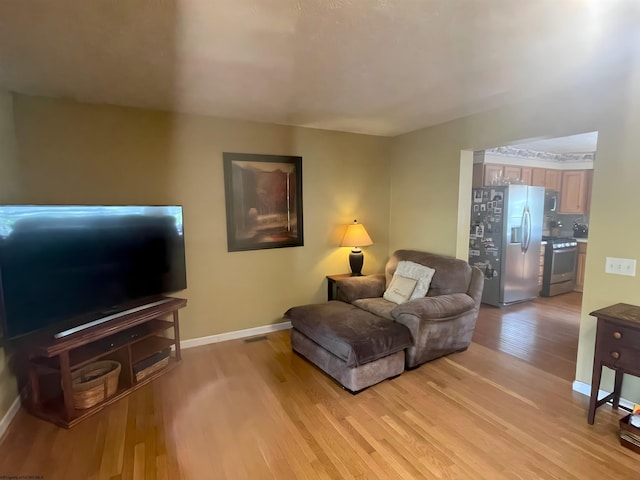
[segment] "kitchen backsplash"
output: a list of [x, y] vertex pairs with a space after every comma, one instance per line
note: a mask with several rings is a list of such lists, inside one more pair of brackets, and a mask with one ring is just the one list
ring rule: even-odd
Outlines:
[[575, 223], [589, 225], [589, 215], [573, 215], [567, 214], [545, 213], [543, 224], [543, 235], [552, 235], [551, 228], [555, 225], [551, 222], [560, 222], [561, 224], [559, 235], [555, 235], [553, 236], [574, 237], [573, 224]]

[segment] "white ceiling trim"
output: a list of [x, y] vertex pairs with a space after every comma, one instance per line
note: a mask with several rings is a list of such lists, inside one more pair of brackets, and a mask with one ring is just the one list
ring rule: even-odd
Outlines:
[[566, 163], [573, 162], [593, 161], [595, 158], [595, 153], [559, 153], [545, 152], [504, 146], [506, 147], [499, 147], [486, 150], [486, 153], [496, 156], [515, 157], [560, 162]]

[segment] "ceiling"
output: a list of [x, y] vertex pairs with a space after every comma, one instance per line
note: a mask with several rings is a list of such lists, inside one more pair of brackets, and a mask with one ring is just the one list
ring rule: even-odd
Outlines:
[[87, 102], [131, 106], [379, 135], [396, 135], [457, 118], [548, 91], [585, 82], [596, 83], [602, 76], [622, 72], [636, 61], [640, 40], [640, 2], [630, 0], [115, 0], [0, 0], [0, 89], [27, 94], [67, 98]]

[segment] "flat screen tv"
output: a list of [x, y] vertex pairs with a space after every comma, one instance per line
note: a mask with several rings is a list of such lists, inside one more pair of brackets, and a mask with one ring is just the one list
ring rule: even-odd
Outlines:
[[175, 292], [186, 288], [185, 252], [181, 206], [80, 206], [20, 205], [16, 206], [0, 206], [0, 318], [4, 339], [10, 341], [37, 332], [59, 336], [61, 331], [92, 322], [164, 294]]

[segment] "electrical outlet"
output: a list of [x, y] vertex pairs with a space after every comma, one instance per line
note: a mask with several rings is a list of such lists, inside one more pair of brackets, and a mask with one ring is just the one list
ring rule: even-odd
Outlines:
[[606, 273], [629, 276], [636, 276], [636, 259], [628, 259], [612, 257], [606, 257], [606, 261], [605, 270]]

